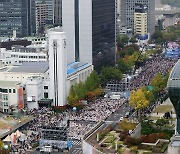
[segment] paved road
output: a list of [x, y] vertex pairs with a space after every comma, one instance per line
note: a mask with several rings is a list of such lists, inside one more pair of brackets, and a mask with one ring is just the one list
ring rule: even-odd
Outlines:
[[118, 110], [117, 110], [106, 119], [106, 121], [120, 121], [120, 118], [123, 117], [124, 117], [125, 113], [130, 111], [131, 108], [128, 103], [123, 104]]
[[83, 154], [82, 148], [81, 145], [75, 145], [77, 146], [73, 146], [73, 148], [71, 148], [68, 154]]

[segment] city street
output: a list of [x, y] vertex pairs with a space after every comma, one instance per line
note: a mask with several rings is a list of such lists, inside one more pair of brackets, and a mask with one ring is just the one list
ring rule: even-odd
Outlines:
[[108, 121], [116, 121], [116, 122], [120, 121], [120, 118], [123, 117], [124, 117], [125, 113], [130, 111], [131, 107], [129, 106], [128, 102], [124, 104], [112, 114], [105, 120]]

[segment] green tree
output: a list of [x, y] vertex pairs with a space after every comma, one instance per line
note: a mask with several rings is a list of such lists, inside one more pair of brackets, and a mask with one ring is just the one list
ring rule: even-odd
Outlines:
[[118, 61], [118, 66], [117, 66], [119, 70], [123, 73], [125, 73], [129, 71], [130, 69], [131, 71], [131, 67], [132, 66], [128, 65], [128, 63], [125, 63], [124, 59], [120, 58]]
[[136, 43], [137, 41], [135, 36], [132, 36], [129, 41], [130, 42], [132, 43]]
[[120, 34], [118, 35], [117, 36], [117, 45], [118, 51], [123, 48], [124, 48], [125, 44], [127, 44], [129, 39], [127, 35], [124, 35]]
[[86, 93], [87, 91], [84, 83], [80, 82], [81, 83], [75, 84], [74, 89], [75, 87], [76, 96], [77, 94], [78, 99], [84, 99], [86, 95]]
[[171, 32], [167, 33], [169, 32], [163, 32], [162, 35], [163, 40], [166, 41], [175, 41], [177, 39], [177, 35], [175, 33]]
[[141, 131], [141, 133], [144, 135], [148, 135], [153, 133], [154, 129], [153, 126], [152, 128], [153, 122], [150, 120], [145, 120], [141, 122], [141, 128], [142, 126]]
[[0, 141], [0, 149], [3, 149], [4, 145], [3, 141], [1, 139]]
[[170, 123], [169, 122], [167, 119], [158, 119], [156, 122], [156, 126], [160, 128], [161, 130], [162, 126], [165, 126]]
[[152, 36], [153, 39], [157, 40], [158, 38], [162, 38], [162, 32], [160, 31], [155, 31], [153, 35]]
[[69, 105], [73, 106], [73, 105], [77, 100], [78, 102], [78, 97], [75, 90], [74, 86], [72, 85], [69, 92], [68, 99], [67, 97], [68, 103]]
[[100, 87], [100, 81], [99, 76], [96, 71], [92, 71], [90, 75], [85, 82], [85, 85], [88, 92], [90, 91], [94, 91], [96, 89]]
[[153, 85], [153, 89], [155, 93], [159, 93], [161, 91], [165, 88], [166, 88], [168, 77], [169, 76], [164, 76], [159, 73], [152, 79], [151, 84], [152, 87]]
[[103, 67], [101, 71], [101, 80], [103, 84], [104, 84], [109, 81], [112, 80], [121, 80], [122, 79], [122, 75], [121, 71], [112, 67]]
[[146, 90], [148, 89], [144, 86], [141, 88], [146, 98], [149, 102], [151, 102], [155, 101], [155, 97], [152, 91]]

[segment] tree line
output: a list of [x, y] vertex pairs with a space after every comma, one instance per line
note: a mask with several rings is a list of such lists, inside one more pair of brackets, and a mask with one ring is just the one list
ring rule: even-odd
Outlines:
[[[139, 88], [139, 89], [135, 91], [135, 90], [131, 92], [129, 104], [137, 111], [145, 108], [149, 105], [153, 103], [159, 96], [160, 92], [166, 88], [168, 79], [169, 77], [169, 73], [165, 75], [158, 73], [152, 80], [149, 86], [145, 87], [146, 86]], [[150, 87], [149, 89], [147, 88]]]

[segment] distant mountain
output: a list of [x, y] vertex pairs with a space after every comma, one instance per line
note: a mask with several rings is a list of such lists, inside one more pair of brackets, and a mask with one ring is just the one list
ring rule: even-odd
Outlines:
[[180, 9], [180, 0], [161, 0], [162, 4], [168, 4], [174, 7], [179, 7]]

